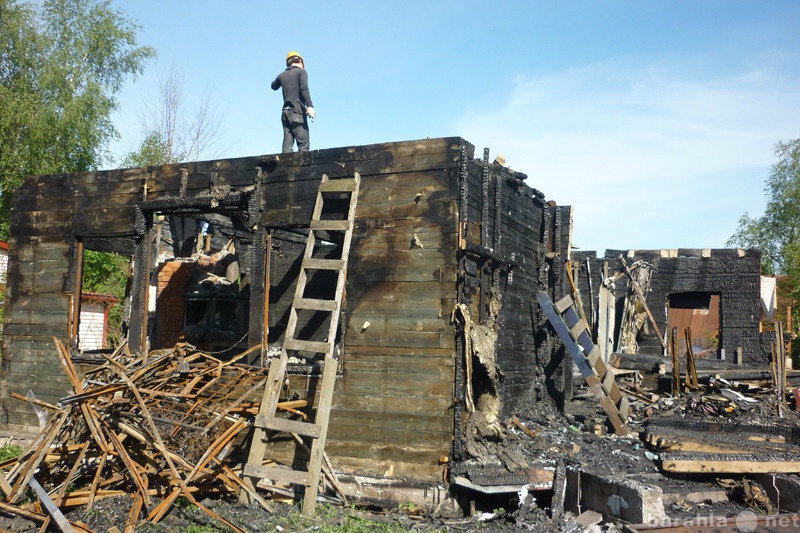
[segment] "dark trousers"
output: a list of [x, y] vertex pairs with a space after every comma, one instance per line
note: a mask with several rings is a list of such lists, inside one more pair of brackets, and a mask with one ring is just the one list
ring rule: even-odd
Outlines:
[[283, 129], [282, 153], [293, 152], [293, 145], [296, 140], [299, 151], [308, 151], [310, 146], [309, 131], [307, 120], [304, 114], [297, 113], [290, 109], [284, 107], [281, 117]]

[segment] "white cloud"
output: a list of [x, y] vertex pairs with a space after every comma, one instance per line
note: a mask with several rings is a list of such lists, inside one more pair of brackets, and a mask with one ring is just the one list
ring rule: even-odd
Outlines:
[[757, 212], [761, 210], [763, 181], [773, 160], [772, 147], [778, 141], [800, 136], [800, 94], [797, 80], [784, 78], [764, 66], [717, 78], [697, 72], [695, 66], [659, 64], [635, 67], [621, 61], [606, 61], [538, 78], [518, 77], [505, 105], [492, 111], [468, 111], [456, 126], [458, 133], [481, 149], [484, 145], [505, 156], [510, 166], [529, 175], [528, 183], [559, 203], [575, 206], [575, 242], [585, 248], [721, 247], [743, 211]]

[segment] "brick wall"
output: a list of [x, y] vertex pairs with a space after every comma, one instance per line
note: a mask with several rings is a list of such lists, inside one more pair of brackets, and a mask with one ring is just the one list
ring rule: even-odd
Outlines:
[[162, 264], [158, 271], [157, 280], [157, 299], [154, 336], [155, 341], [151, 349], [170, 347], [183, 339], [186, 301], [185, 296], [188, 285], [191, 281], [195, 264], [177, 261], [171, 261]]

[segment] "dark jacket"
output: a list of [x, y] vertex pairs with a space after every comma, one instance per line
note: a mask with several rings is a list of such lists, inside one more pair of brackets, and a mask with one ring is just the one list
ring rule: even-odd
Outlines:
[[308, 82], [308, 76], [306, 70], [294, 65], [289, 67], [278, 75], [271, 85], [272, 90], [276, 90], [282, 88], [284, 103], [283, 107], [292, 109], [295, 113], [304, 114], [307, 107], [313, 107], [309, 91]]

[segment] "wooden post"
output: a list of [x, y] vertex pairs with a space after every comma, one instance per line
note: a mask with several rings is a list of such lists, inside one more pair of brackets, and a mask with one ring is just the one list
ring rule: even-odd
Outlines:
[[140, 226], [141, 237], [135, 248], [133, 282], [131, 296], [131, 312], [130, 327], [128, 335], [128, 345], [134, 353], [141, 352], [142, 356], [147, 356], [148, 323], [150, 279], [152, 260], [152, 215], [142, 213], [137, 215], [137, 222]]
[[675, 397], [680, 396], [680, 359], [677, 352], [677, 328], [673, 328], [671, 331], [670, 340], [670, 347], [672, 367], [671, 394]]
[[685, 338], [687, 347], [687, 351], [686, 355], [687, 359], [687, 364], [685, 386], [690, 389], [696, 389], [699, 387], [696, 369], [695, 358], [693, 351], [692, 342], [691, 328], [688, 326], [685, 330]]
[[593, 287], [592, 280], [590, 263], [590, 259], [587, 257], [585, 261], [586, 267], [589, 298], [588, 302], [589, 306], [589, 312], [590, 322], [588, 322], [589, 327], [590, 331], [593, 331], [596, 319], [595, 316], [595, 312], [593, 300]]
[[82, 240], [77, 240], [75, 247], [75, 278], [73, 281], [73, 292], [71, 314], [71, 321], [69, 335], [69, 341], [68, 345], [77, 347], [78, 342], [82, 288], [84, 257], [84, 245]]
[[786, 382], [787, 378], [786, 371], [786, 361], [785, 344], [783, 332], [783, 326], [782, 322], [775, 321], [776, 345], [777, 364], [778, 384], [778, 411], [779, 417], [784, 418], [787, 407], [785, 394], [786, 392]]
[[564, 263], [569, 284], [572, 292], [575, 297], [575, 303], [581, 317], [586, 324], [591, 333], [591, 325], [587, 319], [585, 314], [580, 292], [574, 280], [573, 266], [571, 260], [566, 260]]
[[266, 236], [266, 241], [264, 265], [264, 289], [263, 312], [262, 337], [261, 358], [261, 367], [265, 365], [268, 350], [269, 320], [270, 286], [271, 255], [272, 243], [272, 231], [270, 230]]

